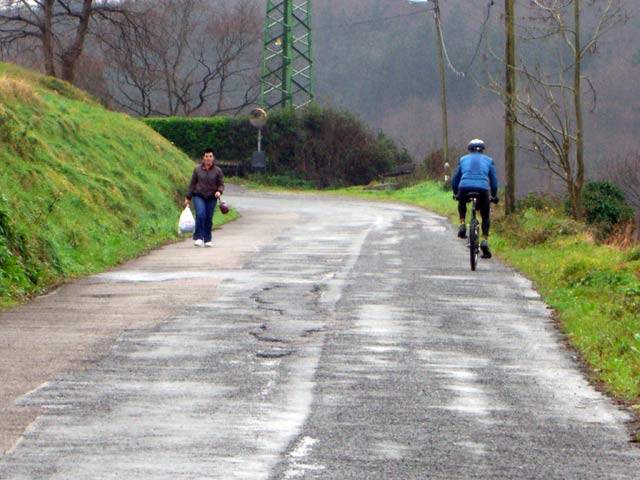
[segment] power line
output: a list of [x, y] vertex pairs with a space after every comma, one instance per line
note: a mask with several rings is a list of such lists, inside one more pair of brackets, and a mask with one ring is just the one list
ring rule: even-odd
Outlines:
[[[480, 35], [472, 56], [466, 68], [462, 71], [456, 69], [448, 53], [444, 32], [442, 29], [441, 22], [436, 22], [437, 26], [440, 30], [444, 55], [449, 69], [460, 77], [465, 77], [469, 72], [473, 66], [479, 54], [481, 46], [487, 32], [487, 28], [491, 15], [491, 9], [495, 3], [494, 0], [489, 0], [486, 10], [486, 14], [482, 26]], [[353, 22], [348, 22], [340, 24], [327, 25], [315, 27], [315, 31], [324, 31], [337, 30], [348, 27], [355, 27], [363, 25], [370, 25], [394, 20], [404, 18], [412, 17], [423, 14], [423, 10], [414, 12], [378, 18], [373, 18], [365, 20]], [[432, 8], [426, 11], [435, 11]]]
[[465, 70], [467, 72], [469, 72], [474, 63], [478, 56], [482, 42], [487, 32], [487, 28], [491, 15], [491, 9], [495, 3], [494, 0], [490, 0], [487, 6], [486, 16], [483, 23], [480, 36], [477, 44], [475, 50], [474, 54], [469, 64]]
[[466, 76], [464, 72], [459, 72], [453, 65], [447, 51], [444, 34], [441, 24], [441, 19], [439, 13], [435, 13], [436, 17], [436, 28], [438, 29], [440, 36], [440, 40], [444, 57], [450, 70], [452, 70], [457, 76], [462, 77]]
[[444, 32], [443, 32], [440, 19], [436, 22], [437, 28], [439, 28], [442, 40], [442, 44], [444, 55], [450, 70], [460, 77], [465, 77], [466, 75], [471, 69], [479, 53], [483, 38], [486, 35], [487, 27], [491, 14], [491, 9], [494, 4], [494, 0], [490, 0], [487, 6], [486, 16], [483, 22], [480, 36], [476, 46], [475, 51], [472, 57], [464, 71], [458, 71], [454, 66], [448, 54], [446, 46]]

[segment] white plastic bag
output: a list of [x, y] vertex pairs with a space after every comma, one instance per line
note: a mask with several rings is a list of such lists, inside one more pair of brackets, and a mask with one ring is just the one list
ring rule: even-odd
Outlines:
[[179, 221], [178, 230], [180, 234], [191, 233], [195, 232], [195, 220], [193, 215], [189, 207], [186, 207], [182, 212]]

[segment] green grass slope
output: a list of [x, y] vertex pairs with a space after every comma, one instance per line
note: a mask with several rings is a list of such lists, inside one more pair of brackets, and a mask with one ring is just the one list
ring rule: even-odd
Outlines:
[[5, 64], [0, 64], [0, 306], [10, 305], [32, 294], [37, 293], [62, 280], [104, 269], [177, 236], [178, 202], [186, 188], [193, 163], [167, 141], [142, 123], [127, 116], [106, 110], [78, 90], [65, 83]]

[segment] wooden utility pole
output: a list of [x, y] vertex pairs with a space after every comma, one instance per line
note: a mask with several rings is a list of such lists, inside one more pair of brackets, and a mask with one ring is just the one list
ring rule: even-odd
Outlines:
[[576, 171], [575, 188], [572, 194], [573, 214], [575, 218], [582, 218], [583, 212], [581, 193], [584, 183], [585, 174], [584, 157], [584, 126], [582, 102], [581, 96], [582, 92], [581, 82], [582, 76], [582, 57], [581, 20], [580, 14], [581, 4], [580, 0], [574, 0], [574, 27], [575, 43], [574, 48], [575, 52], [574, 81], [573, 89], [576, 124]]
[[515, 209], [516, 158], [516, 120], [515, 116], [516, 102], [516, 72], [515, 68], [516, 64], [515, 15], [515, 0], [505, 0], [506, 53], [505, 104], [505, 118], [506, 122], [505, 129], [505, 209], [507, 214], [513, 213]]
[[442, 124], [443, 159], [448, 180], [451, 176], [449, 164], [449, 151], [448, 128], [447, 94], [446, 89], [446, 78], [444, 52], [444, 44], [442, 32], [441, 15], [439, 4], [439, 0], [431, 0], [434, 5], [434, 10], [433, 8], [435, 22], [438, 48], [439, 69], [440, 73]]

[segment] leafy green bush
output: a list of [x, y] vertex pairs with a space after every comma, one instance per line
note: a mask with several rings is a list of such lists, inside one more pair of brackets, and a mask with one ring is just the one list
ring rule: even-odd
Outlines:
[[590, 274], [592, 272], [598, 268], [596, 262], [581, 258], [567, 263], [562, 272], [562, 278], [570, 285], [574, 286], [584, 281]]
[[621, 285], [625, 280], [625, 275], [610, 269], [604, 269], [593, 266], [589, 266], [588, 262], [578, 261], [567, 266], [563, 272], [563, 278], [568, 282], [570, 286], [577, 287], [611, 288]]
[[637, 248], [631, 249], [627, 254], [626, 253], [625, 260], [629, 262], [640, 261], [640, 247], [635, 247]]
[[520, 247], [528, 247], [543, 244], [556, 239], [560, 237], [574, 235], [578, 233], [582, 230], [579, 223], [571, 219], [558, 214], [550, 210], [539, 211], [533, 208], [530, 208], [515, 215], [504, 217], [496, 222], [496, 228], [498, 233]]
[[[297, 112], [289, 110], [272, 112], [263, 133], [263, 146], [267, 154], [269, 174], [291, 176], [312, 182], [314, 186], [321, 187], [365, 184], [399, 164], [410, 162], [411, 158], [406, 151], [399, 149], [394, 142], [382, 134], [375, 135], [355, 116], [347, 112], [313, 106]], [[238, 159], [247, 166], [252, 153], [256, 149], [257, 134], [246, 118], [215, 117], [211, 118], [193, 118], [174, 117], [145, 119], [146, 123], [193, 158], [198, 158], [205, 147], [212, 147], [219, 159]]]
[[223, 159], [249, 158], [256, 145], [256, 133], [246, 119], [239, 119], [228, 117], [195, 118], [187, 117], [166, 117], [164, 118], [151, 118], [145, 119], [145, 123], [171, 142], [193, 159], [199, 159], [206, 148], [213, 148], [218, 158]]
[[633, 210], [626, 200], [623, 191], [616, 185], [609, 181], [599, 181], [597, 182], [588, 182], [583, 189], [583, 205], [585, 212], [587, 223], [594, 226], [596, 230], [597, 237], [602, 240], [610, 236], [616, 226], [629, 221], [633, 218]]

